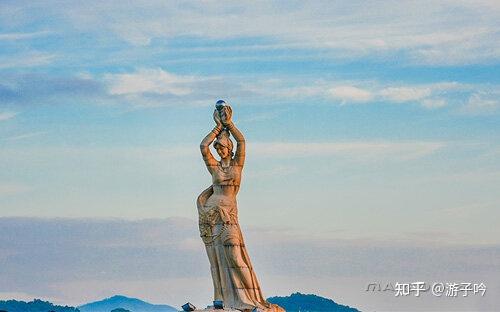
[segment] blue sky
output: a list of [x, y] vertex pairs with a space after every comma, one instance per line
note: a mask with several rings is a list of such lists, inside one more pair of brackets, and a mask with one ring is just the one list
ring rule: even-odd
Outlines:
[[164, 2], [160, 1], [88, 1], [80, 3], [57, 1], [1, 1], [0, 6], [0, 217], [123, 218], [130, 220], [179, 217], [196, 222], [195, 198], [210, 182], [198, 151], [198, 143], [212, 127], [211, 114], [216, 100], [222, 98], [231, 103], [235, 112], [234, 119], [248, 140], [248, 159], [239, 199], [241, 226], [279, 228], [314, 239], [375, 240], [382, 243], [402, 241], [412, 244], [498, 246], [500, 233], [495, 221], [499, 219], [500, 151], [500, 7], [496, 1], [336, 1], [237, 2], [209, 1]]

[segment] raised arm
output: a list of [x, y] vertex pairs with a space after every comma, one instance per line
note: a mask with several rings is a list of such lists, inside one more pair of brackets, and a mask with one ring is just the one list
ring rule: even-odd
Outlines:
[[235, 139], [237, 143], [235, 156], [234, 160], [237, 165], [242, 166], [244, 165], [245, 157], [245, 140], [243, 135], [239, 129], [237, 128], [233, 122], [231, 122], [226, 125], [228, 129]]
[[234, 161], [236, 165], [243, 166], [245, 159], [245, 140], [243, 135], [239, 129], [235, 125], [232, 120], [232, 110], [230, 106], [226, 106], [221, 117], [221, 121], [224, 126], [228, 129], [235, 139], [237, 143], [235, 156]]
[[216, 125], [212, 131], [207, 134], [200, 144], [200, 150], [204, 161], [210, 173], [212, 172], [212, 167], [217, 166], [217, 160], [213, 156], [210, 150], [209, 145], [214, 141], [217, 136], [222, 130], [222, 125], [219, 118], [217, 114], [214, 113], [214, 118]]

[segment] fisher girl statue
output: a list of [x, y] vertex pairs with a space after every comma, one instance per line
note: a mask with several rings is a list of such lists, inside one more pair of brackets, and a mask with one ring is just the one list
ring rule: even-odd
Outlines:
[[[232, 109], [224, 100], [218, 100], [213, 116], [216, 125], [201, 142], [200, 147], [203, 159], [212, 179], [212, 184], [199, 195], [197, 202], [200, 235], [204, 243], [210, 264], [214, 290], [214, 302], [222, 303], [223, 307], [227, 309], [233, 309], [245, 312], [255, 311], [276, 312], [285, 312], [285, 310], [277, 305], [267, 302], [261, 290], [244, 242], [238, 219], [238, 211], [236, 197], [239, 190], [245, 158], [245, 140], [243, 135], [232, 120]], [[221, 159], [217, 160], [211, 153], [210, 147], [211, 143]], [[236, 148], [234, 154], [231, 134], [236, 142]]]

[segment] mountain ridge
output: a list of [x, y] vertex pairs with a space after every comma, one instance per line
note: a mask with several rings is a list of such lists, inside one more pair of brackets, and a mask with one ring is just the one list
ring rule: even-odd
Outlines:
[[[31, 302], [27, 302], [14, 300], [0, 301], [0, 311], [17, 312], [38, 312], [42, 311], [67, 312], [109, 312], [114, 310], [119, 311], [144, 312], [176, 312], [180, 310], [170, 305], [162, 304], [152, 304], [137, 298], [134, 298], [121, 295], [116, 295], [97, 301], [84, 304], [77, 307], [63, 306], [58, 306], [46, 301], [35, 299]], [[277, 296], [268, 298], [269, 302], [277, 304], [281, 306], [288, 312], [360, 312], [359, 310], [348, 306], [339, 304], [330, 299], [311, 294], [304, 294], [297, 292], [289, 296], [281, 297]]]
[[39, 299], [35, 299], [29, 302], [14, 300], [0, 300], [0, 311], [17, 312], [26, 312], [37, 311], [35, 312], [43, 311], [66, 312], [79, 312], [78, 308], [67, 306], [54, 305], [52, 302], [44, 301]]
[[361, 312], [357, 309], [349, 306], [339, 304], [332, 300], [327, 298], [311, 294], [304, 294], [297, 292], [283, 298], [277, 296], [268, 298], [267, 300], [272, 303], [277, 304], [283, 308], [288, 312]]
[[121, 295], [114, 295], [114, 296], [97, 301], [84, 304], [77, 307], [82, 312], [108, 312], [114, 309], [122, 308], [136, 312], [172, 312], [179, 310], [169, 305], [163, 304], [152, 304], [142, 300], [135, 298], [128, 297]]

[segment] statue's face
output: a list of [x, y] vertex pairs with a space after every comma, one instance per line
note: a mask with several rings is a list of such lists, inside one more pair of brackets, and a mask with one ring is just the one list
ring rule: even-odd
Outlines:
[[222, 144], [217, 144], [215, 147], [216, 150], [219, 156], [223, 159], [228, 157], [230, 152], [228, 148], [227, 147], [220, 145]]

